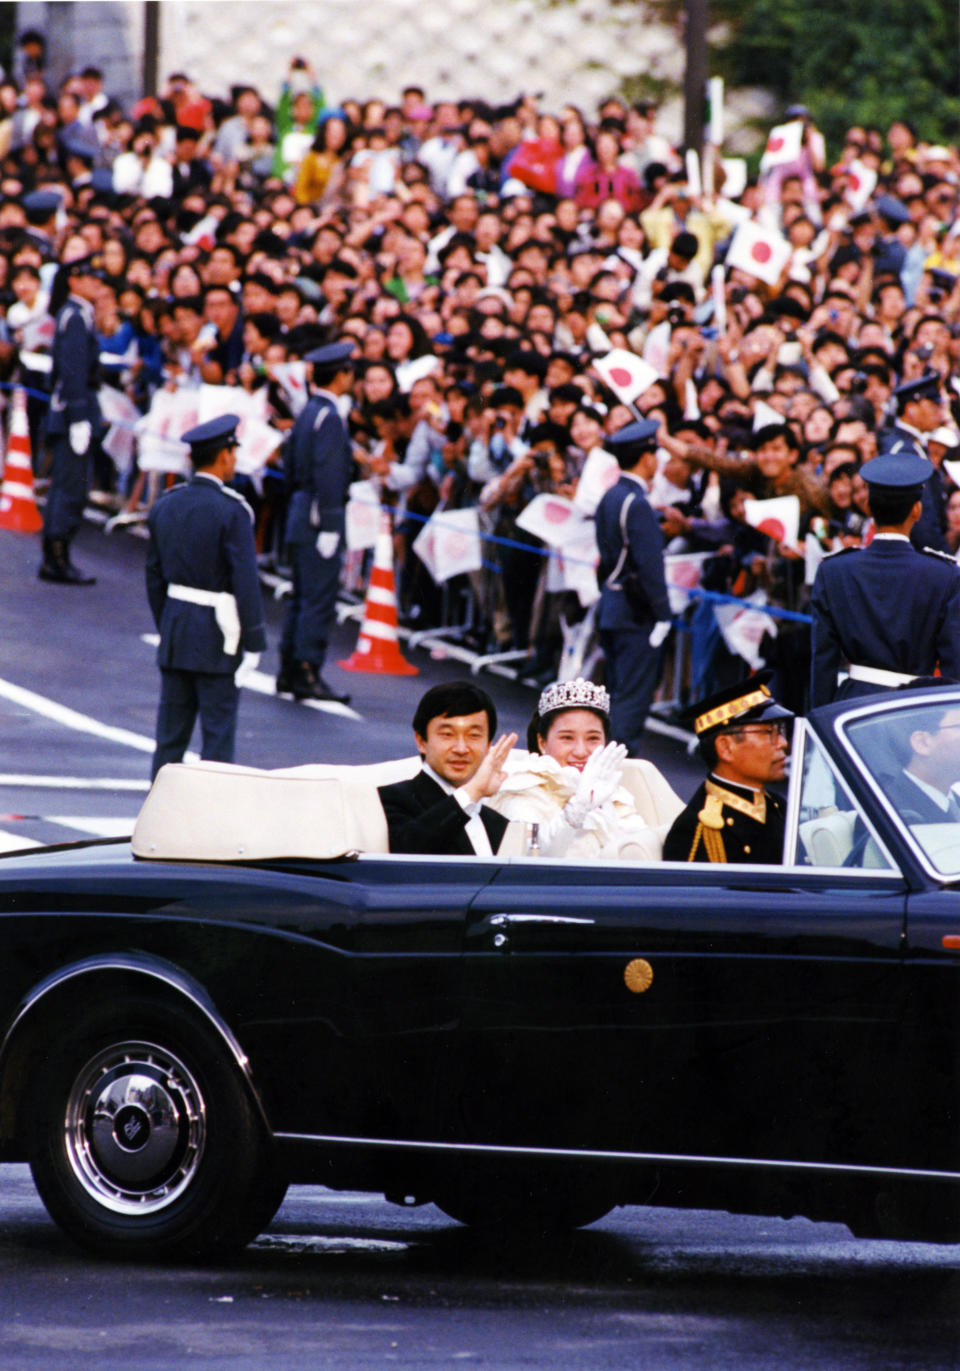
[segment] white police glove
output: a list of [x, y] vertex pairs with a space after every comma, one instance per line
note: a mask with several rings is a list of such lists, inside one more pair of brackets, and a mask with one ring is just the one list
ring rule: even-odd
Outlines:
[[88, 450], [92, 434], [91, 422], [84, 420], [69, 424], [69, 444], [72, 451], [77, 455], [84, 455]]
[[339, 548], [340, 540], [340, 532], [332, 531], [320, 531], [316, 541], [316, 548], [320, 557], [326, 560], [334, 556]]
[[260, 652], [244, 652], [241, 662], [235, 671], [235, 683], [238, 688], [244, 686], [258, 669], [261, 658]]
[[671, 621], [658, 621], [654, 626], [648, 639], [649, 645], [656, 650], [664, 641], [668, 635], [672, 626]]
[[580, 775], [576, 790], [565, 806], [563, 812], [564, 819], [572, 828], [581, 828], [590, 810], [599, 807], [613, 796], [620, 784], [624, 762], [629, 750], [621, 743], [612, 742], [594, 752], [587, 761]]

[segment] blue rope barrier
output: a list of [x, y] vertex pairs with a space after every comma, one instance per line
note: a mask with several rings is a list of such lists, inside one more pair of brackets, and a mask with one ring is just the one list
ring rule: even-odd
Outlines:
[[[714, 603], [727, 603], [755, 609], [772, 617], [812, 625], [812, 616], [775, 606], [757, 605], [740, 597], [701, 589], [673, 586], [671, 590], [682, 590], [690, 599], [704, 599]], [[485, 542], [529, 552], [545, 557], [561, 558], [578, 565], [589, 565], [584, 559], [570, 557], [558, 549], [536, 546], [478, 531], [478, 537]], [[420, 514], [410, 510], [404, 510], [403, 518], [426, 524], [433, 517]], [[495, 564], [482, 563], [489, 569], [497, 571], [503, 570]]]

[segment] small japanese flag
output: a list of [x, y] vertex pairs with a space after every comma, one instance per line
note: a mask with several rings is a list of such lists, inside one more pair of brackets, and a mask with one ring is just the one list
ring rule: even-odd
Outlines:
[[785, 416], [761, 399], [756, 399], [753, 416], [752, 432], [756, 433], [762, 428], [772, 425], [786, 425]]
[[572, 502], [564, 496], [543, 493], [534, 497], [524, 508], [516, 521], [516, 526], [552, 546], [561, 546], [579, 527], [582, 521], [575, 511]]
[[688, 592], [700, 586], [703, 562], [712, 554], [704, 552], [670, 554], [664, 556], [664, 572], [671, 611], [675, 614], [682, 614], [689, 604]]
[[455, 576], [480, 569], [481, 561], [478, 515], [474, 508], [437, 511], [423, 528], [413, 543], [413, 550], [424, 564], [435, 582], [439, 584]]
[[586, 518], [593, 515], [603, 496], [620, 478], [620, 466], [616, 459], [598, 446], [590, 452], [581, 471], [573, 501], [573, 506], [577, 513]]
[[437, 511], [430, 522], [435, 525], [434, 554], [437, 570], [437, 581], [443, 582], [455, 576], [480, 570], [482, 564], [479, 522], [476, 507]]
[[764, 636], [776, 637], [778, 633], [777, 621], [759, 607], [764, 601], [761, 593], [739, 605], [717, 603], [714, 607], [715, 618], [727, 648], [734, 654], [743, 658], [756, 671], [764, 665], [761, 648]]
[[754, 221], [748, 221], [738, 227], [730, 243], [725, 262], [727, 269], [737, 268], [770, 285], [776, 285], [793, 254], [790, 245], [778, 232], [762, 227]]
[[788, 123], [773, 127], [769, 134], [765, 150], [761, 159], [759, 168], [761, 173], [766, 173], [774, 167], [782, 164], [796, 161], [801, 153], [804, 129], [804, 120], [795, 120]]
[[860, 212], [871, 198], [877, 183], [877, 172], [856, 159], [848, 165], [846, 176], [846, 186], [843, 193], [844, 199], [854, 213]]
[[614, 348], [604, 356], [594, 360], [594, 370], [624, 404], [630, 405], [657, 380], [659, 374], [654, 367], [635, 354], [625, 349]]
[[744, 504], [744, 517], [748, 524], [777, 542], [796, 548], [798, 538], [800, 509], [798, 496], [790, 495], [763, 500], [745, 499]]
[[371, 481], [353, 482], [349, 488], [349, 498], [346, 506], [345, 519], [345, 533], [346, 545], [349, 550], [375, 548], [380, 528], [380, 498], [377, 486]]

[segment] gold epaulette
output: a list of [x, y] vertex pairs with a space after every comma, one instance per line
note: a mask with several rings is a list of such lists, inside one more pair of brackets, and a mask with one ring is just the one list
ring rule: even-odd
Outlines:
[[726, 863], [726, 855], [723, 840], [723, 802], [716, 793], [708, 793], [704, 806], [698, 814], [698, 823], [688, 860], [694, 860], [697, 849], [702, 840], [707, 857], [710, 862]]

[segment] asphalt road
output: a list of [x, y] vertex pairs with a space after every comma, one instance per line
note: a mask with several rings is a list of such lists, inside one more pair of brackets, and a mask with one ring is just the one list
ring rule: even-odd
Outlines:
[[[857, 1241], [841, 1226], [670, 1210], [622, 1210], [558, 1243], [489, 1245], [432, 1208], [400, 1210], [373, 1196], [336, 1194], [313, 1187], [295, 1187], [270, 1229], [233, 1262], [203, 1268], [141, 1267], [99, 1262], [76, 1250], [46, 1216], [25, 1166], [0, 1167], [0, 1371], [137, 1365], [139, 1371], [227, 1367], [232, 1370], [475, 1366], [557, 1370], [798, 1371], [871, 1368], [960, 1368], [960, 1247]], [[142, 576], [144, 542], [85, 528], [76, 542], [77, 559], [99, 576], [93, 589], [52, 587], [36, 580], [37, 540], [0, 531], [0, 848], [129, 832], [147, 787], [158, 682]], [[375, 761], [410, 750], [409, 722], [418, 693], [434, 681], [464, 674], [462, 664], [414, 651], [419, 677], [392, 678], [328, 672], [354, 698], [350, 709], [299, 706], [272, 693], [275, 652], [265, 655], [263, 677], [241, 702], [237, 761], [266, 768], [315, 761]], [[700, 771], [677, 742], [649, 734], [649, 754], [683, 796], [693, 790]], [[523, 730], [534, 702], [533, 691], [497, 677], [483, 677], [498, 702], [504, 728]], [[356, 640], [356, 625], [340, 628], [332, 660], [348, 656]], [[270, 643], [278, 642], [281, 606], [268, 603]]]
[[485, 1243], [432, 1208], [400, 1210], [372, 1196], [295, 1187], [269, 1230], [232, 1262], [208, 1267], [134, 1266], [96, 1261], [74, 1249], [45, 1216], [24, 1167], [0, 1167], [0, 1371], [135, 1366], [141, 1371], [229, 1367], [234, 1371], [352, 1371], [383, 1367], [428, 1368], [474, 1366], [503, 1371], [772, 1371], [862, 1371], [943, 1371], [960, 1366], [960, 1248], [856, 1241], [841, 1226], [671, 1210], [623, 1209], [559, 1242]]

